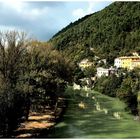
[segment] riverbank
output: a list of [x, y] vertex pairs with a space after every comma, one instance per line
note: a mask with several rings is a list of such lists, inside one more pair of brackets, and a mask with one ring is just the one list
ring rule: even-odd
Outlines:
[[64, 98], [59, 98], [58, 100], [57, 107], [54, 109], [49, 108], [45, 110], [46, 111], [42, 113], [38, 112], [30, 112], [29, 116], [27, 121], [23, 122], [20, 126], [14, 133], [14, 138], [38, 138], [47, 137], [48, 134], [51, 128], [52, 129], [59, 121], [59, 120], [63, 114], [64, 111], [66, 106], [66, 102]]

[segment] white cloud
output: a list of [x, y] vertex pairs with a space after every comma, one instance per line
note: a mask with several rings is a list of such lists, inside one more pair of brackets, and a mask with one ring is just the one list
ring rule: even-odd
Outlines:
[[88, 1], [88, 7], [85, 9], [80, 8], [76, 9], [75, 8], [72, 12], [72, 15], [77, 18], [80, 18], [86, 15], [90, 14], [94, 12], [93, 7], [94, 9], [95, 2], [90, 1], [89, 3]]
[[72, 14], [73, 14], [73, 16], [77, 17], [81, 17], [85, 15], [85, 13], [83, 9], [79, 8], [77, 9], [75, 9]]
[[28, 3], [22, 1], [12, 0], [8, 1], [4, 0], [6, 1], [2, 1], [3, 6], [7, 8], [7, 9], [11, 9], [13, 12], [14, 10], [17, 15], [20, 15], [20, 17], [26, 20], [26, 19], [31, 21], [36, 19], [40, 16], [47, 13], [47, 8], [45, 7], [41, 8], [43, 9], [37, 8], [30, 8]]
[[94, 12], [93, 7], [94, 9], [95, 4], [96, 3], [91, 1], [87, 3], [89, 4], [88, 5], [87, 14], [90, 14]]
[[24, 19], [27, 19], [33, 21], [31, 20], [36, 20], [40, 17], [42, 16], [42, 18], [45, 14], [46, 16], [48, 12], [47, 8], [40, 9], [34, 8], [32, 9], [28, 9], [23, 11], [25, 12], [20, 13]]
[[17, 11], [18, 12], [22, 12], [22, 11], [24, 7], [25, 3], [21, 2], [23, 1], [9, 0], [10, 1], [4, 0], [6, 1], [1, 1], [1, 2], [4, 6], [5, 7], [9, 7], [7, 8], [11, 7], [10, 8]]

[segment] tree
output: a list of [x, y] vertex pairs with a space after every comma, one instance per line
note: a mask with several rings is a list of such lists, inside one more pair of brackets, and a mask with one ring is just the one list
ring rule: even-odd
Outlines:
[[96, 73], [96, 68], [94, 66], [90, 66], [92, 67], [89, 67], [85, 69], [84, 70], [84, 75], [89, 78], [94, 77]]
[[101, 78], [98, 78], [96, 84], [95, 83], [95, 88], [98, 88], [96, 89], [100, 91], [104, 94], [112, 97], [116, 97], [116, 93], [118, 88], [121, 86], [122, 78], [123, 77], [118, 77], [114, 74], [111, 75], [107, 77], [102, 76]]
[[73, 76], [73, 64], [65, 57], [52, 47], [52, 45], [48, 43], [43, 43], [38, 41], [35, 41], [31, 42], [31, 47], [29, 51], [30, 57], [31, 62], [29, 66], [30, 68], [30, 81], [29, 79], [30, 85], [34, 86], [33, 87], [32, 98], [32, 105], [34, 109], [35, 107], [35, 111], [40, 110], [41, 112], [40, 107], [42, 106], [46, 107], [46, 105], [48, 105], [52, 108], [54, 107], [56, 102], [57, 102], [58, 98], [64, 91], [67, 84], [67, 83], [72, 82]]
[[75, 66], [74, 69], [74, 82], [78, 84], [82, 83], [80, 81], [80, 79], [84, 78], [84, 74], [82, 70], [77, 66]]
[[23, 117], [27, 116], [26, 112], [28, 104], [28, 96], [24, 90], [22, 84], [21, 86], [20, 82], [26, 70], [26, 66], [25, 61], [27, 42], [28, 43], [25, 33], [18, 32], [14, 31], [10, 31], [6, 32], [3, 32], [5, 33], [0, 32], [0, 107], [1, 105], [0, 112], [0, 135], [8, 137], [12, 132], [15, 128], [16, 129], [22, 120]]
[[139, 74], [135, 72], [135, 70], [132, 71], [127, 73], [126, 73], [125, 77], [124, 77], [121, 85], [120, 88], [117, 89], [117, 97], [118, 97], [126, 103], [128, 107], [131, 111], [132, 113], [136, 115], [137, 113], [138, 115], [138, 101], [137, 99], [140, 88], [139, 87], [140, 82], [139, 78]]

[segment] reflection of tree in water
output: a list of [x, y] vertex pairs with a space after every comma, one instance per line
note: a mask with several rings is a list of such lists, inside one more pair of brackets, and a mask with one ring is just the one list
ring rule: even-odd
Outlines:
[[[128, 115], [124, 110], [124, 106], [125, 107], [123, 103], [117, 99], [111, 98], [107, 96], [91, 91], [92, 96], [91, 96], [87, 98], [78, 95], [78, 93], [69, 100], [69, 104], [61, 122], [56, 125], [55, 127], [48, 135], [49, 138], [133, 138], [139, 138], [140, 136], [139, 132], [140, 128], [139, 124], [135, 121], [133, 120], [133, 116]], [[82, 102], [87, 105], [85, 109], [83, 109], [79, 108], [78, 104]], [[97, 111], [96, 108], [95, 104], [97, 104], [96, 102], [97, 100], [99, 105], [100, 103], [100, 111]], [[115, 117], [119, 114], [120, 115], [120, 119], [119, 119]], [[96, 100], [92, 99], [93, 95]], [[74, 91], [70, 91], [74, 94]], [[115, 116], [112, 115], [115, 114]], [[129, 129], [132, 128], [134, 129]]]

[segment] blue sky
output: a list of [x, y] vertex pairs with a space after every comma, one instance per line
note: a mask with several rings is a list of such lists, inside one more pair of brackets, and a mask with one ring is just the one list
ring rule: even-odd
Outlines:
[[21, 30], [26, 32], [34, 38], [39, 40], [46, 41], [50, 39], [53, 35], [66, 26], [70, 23], [75, 21], [84, 16], [88, 14], [93, 13], [102, 9], [112, 3], [111, 1], [80, 1], [82, 2], [78, 1], [77, 2], [73, 1], [36, 1], [21, 1], [19, 0], [15, 1], [9, 0], [1, 1], [0, 2], [0, 18], [1, 16], [0, 23], [0, 29], [1, 31], [8, 30]]

